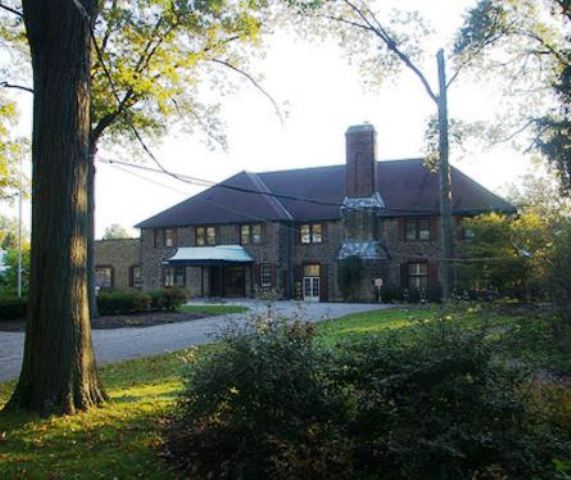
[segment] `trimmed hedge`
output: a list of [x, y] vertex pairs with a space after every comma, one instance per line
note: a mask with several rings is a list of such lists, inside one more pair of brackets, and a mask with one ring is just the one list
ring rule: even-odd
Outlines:
[[0, 321], [3, 320], [20, 319], [25, 317], [27, 312], [27, 307], [28, 303], [27, 298], [23, 298], [8, 296], [4, 297], [0, 297]]
[[137, 313], [142, 313], [154, 311], [176, 311], [180, 306], [186, 302], [186, 294], [183, 289], [171, 287], [147, 292], [142, 292], [137, 290], [111, 291], [106, 291], [100, 292], [97, 298], [99, 313], [104, 316], [109, 315]]

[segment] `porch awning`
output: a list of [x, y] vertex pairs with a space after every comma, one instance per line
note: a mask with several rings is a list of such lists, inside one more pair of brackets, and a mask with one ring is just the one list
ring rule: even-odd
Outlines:
[[171, 265], [193, 265], [197, 266], [204, 265], [214, 265], [236, 263], [252, 263], [253, 259], [247, 251], [241, 245], [222, 245], [218, 246], [192, 247], [182, 247], [178, 249], [174, 256], [164, 262]]

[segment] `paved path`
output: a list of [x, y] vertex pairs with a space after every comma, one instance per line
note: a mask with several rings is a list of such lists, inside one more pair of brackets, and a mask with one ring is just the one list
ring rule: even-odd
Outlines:
[[[99, 364], [163, 353], [210, 342], [214, 333], [218, 330], [229, 320], [244, 322], [248, 314], [242, 313], [149, 327], [127, 328], [103, 330], [94, 330], [93, 335], [96, 357]], [[315, 322], [331, 318], [336, 318], [349, 314], [378, 309], [391, 308], [387, 305], [332, 303], [303, 303], [288, 301], [281, 301], [274, 304], [273, 308], [279, 313], [286, 316], [299, 315], [305, 320]], [[24, 339], [24, 332], [0, 332], [0, 381], [17, 378], [21, 364]], [[266, 305], [252, 301], [241, 301], [234, 303], [248, 306], [253, 312], [264, 313], [268, 310]]]

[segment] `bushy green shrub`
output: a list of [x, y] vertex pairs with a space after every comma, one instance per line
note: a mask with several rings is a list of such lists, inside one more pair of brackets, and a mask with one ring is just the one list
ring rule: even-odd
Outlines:
[[151, 299], [151, 305], [150, 307], [152, 311], [163, 311], [161, 310], [173, 311], [177, 310], [182, 305], [186, 303], [187, 297], [186, 292], [184, 289], [177, 287], [167, 287], [161, 289], [153, 290], [147, 292]]
[[110, 315], [149, 312], [151, 304], [151, 296], [137, 290], [129, 290], [125, 291], [100, 291], [97, 298], [98, 310], [101, 315]]
[[173, 311], [178, 310], [180, 306], [186, 303], [187, 297], [186, 291], [184, 289], [177, 287], [168, 287], [163, 289], [164, 303], [164, 308], [169, 311]]
[[343, 455], [348, 450], [342, 446], [345, 441], [334, 426], [345, 410], [340, 404], [339, 389], [327, 379], [326, 371], [330, 359], [314, 346], [312, 325], [276, 321], [256, 323], [249, 332], [235, 328], [227, 332], [220, 347], [191, 365], [186, 376], [186, 388], [181, 403], [181, 416], [175, 423], [169, 435], [168, 448], [176, 465], [195, 478], [243, 478], [247, 479], [284, 478], [313, 478], [316, 473], [322, 478], [343, 478], [343, 472], [350, 463]]
[[184, 290], [179, 288], [169, 287], [147, 292], [142, 292], [138, 290], [104, 290], [100, 291], [97, 299], [99, 311], [101, 315], [107, 315], [137, 313], [141, 313], [153, 311], [174, 311], [178, 310], [180, 306], [186, 302], [186, 294]]
[[443, 319], [433, 326], [421, 324], [401, 341], [375, 338], [343, 343], [334, 352], [315, 344], [312, 325], [271, 320], [257, 322], [250, 330], [230, 329], [223, 338], [219, 349], [191, 361], [179, 413], [169, 431], [167, 447], [174, 464], [193, 478], [295, 479], [299, 478], [444, 479], [555, 478], [555, 464], [551, 459], [564, 458], [566, 446], [561, 438], [558, 445], [549, 435], [550, 430], [535, 411], [528, 395], [527, 380], [520, 372], [497, 361], [495, 347], [482, 332], [460, 332]]
[[[357, 403], [349, 432], [350, 437], [355, 439], [354, 461], [355, 470], [369, 478], [445, 479], [472, 478], [553, 478], [554, 472], [551, 460], [559, 451], [556, 445], [537, 429], [537, 417], [526, 389], [527, 379], [520, 371], [494, 361], [494, 347], [486, 341], [483, 332], [464, 333], [442, 320], [433, 325], [419, 325], [416, 339], [401, 343], [392, 338], [389, 344], [370, 337], [361, 342], [347, 345], [338, 364], [335, 382], [353, 390]], [[383, 475], [375, 477], [382, 469]]]
[[28, 303], [27, 298], [21, 298], [14, 296], [4, 296], [0, 298], [0, 321], [5, 320], [18, 319], [25, 318], [27, 310]]

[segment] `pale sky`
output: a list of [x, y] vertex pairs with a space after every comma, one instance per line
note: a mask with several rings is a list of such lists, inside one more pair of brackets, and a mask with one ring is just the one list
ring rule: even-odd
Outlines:
[[[356, 66], [349, 65], [341, 49], [334, 42], [310, 43], [285, 32], [279, 32], [267, 39], [267, 55], [254, 64], [255, 70], [264, 74], [263, 86], [281, 103], [287, 103], [288, 116], [282, 126], [269, 102], [247, 83], [243, 83], [239, 91], [223, 99], [223, 113], [229, 145], [228, 151], [210, 151], [198, 138], [169, 136], [153, 150], [167, 168], [175, 172], [218, 182], [244, 169], [254, 172], [343, 163], [345, 159], [344, 133], [348, 126], [368, 121], [377, 128], [378, 160], [418, 157], [423, 155], [423, 137], [426, 119], [436, 108], [416, 78], [406, 70], [396, 81], [388, 82], [378, 92], [366, 91]], [[199, 192], [200, 188], [161, 175], [134, 171], [138, 177], [106, 164], [98, 164], [96, 189], [96, 235], [99, 239], [108, 225], [115, 223], [129, 227]], [[530, 161], [506, 146], [485, 152], [479, 149], [460, 159], [456, 151], [451, 150], [451, 163], [490, 189], [496, 191], [508, 182], [513, 182], [530, 168]], [[474, 2], [470, 0], [428, 2], [419, 0], [392, 2], [402, 7], [416, 8], [428, 19], [437, 33], [427, 44], [428, 63], [425, 67], [427, 75], [436, 84], [435, 55], [439, 46], [449, 46], [453, 33], [461, 23], [461, 13]], [[498, 101], [492, 88], [461, 76], [449, 93], [450, 116], [481, 120], [493, 119]], [[137, 159], [130, 154], [118, 156], [102, 150], [101, 157], [151, 164], [141, 152]], [[29, 102], [21, 101], [23, 114], [20, 129], [25, 131], [30, 123]], [[0, 205], [1, 212], [14, 215], [15, 211], [6, 205]]]

